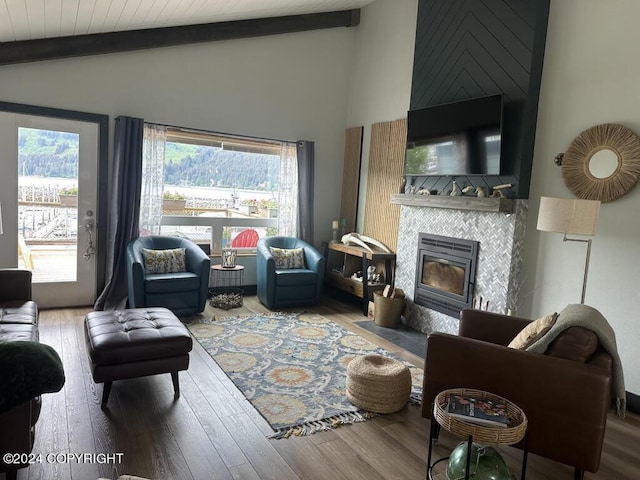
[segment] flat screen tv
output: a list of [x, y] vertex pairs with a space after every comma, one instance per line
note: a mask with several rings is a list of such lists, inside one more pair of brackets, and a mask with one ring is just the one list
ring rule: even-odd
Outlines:
[[470, 175], [500, 175], [503, 101], [502, 95], [494, 95], [408, 111], [408, 121], [407, 144], [405, 162], [405, 175], [428, 176], [438, 175], [445, 176]]

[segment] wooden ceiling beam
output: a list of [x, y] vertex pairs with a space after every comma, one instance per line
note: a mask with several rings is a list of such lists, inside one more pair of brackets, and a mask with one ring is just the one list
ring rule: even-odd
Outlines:
[[360, 20], [360, 9], [350, 10], [223, 22], [104, 33], [10, 42], [0, 42], [0, 65], [5, 65], [102, 54], [215, 41], [255, 37], [338, 27], [350, 27], [358, 25]]

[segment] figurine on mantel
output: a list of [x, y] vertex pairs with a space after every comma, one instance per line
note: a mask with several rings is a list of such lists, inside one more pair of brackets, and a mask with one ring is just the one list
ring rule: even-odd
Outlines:
[[495, 186], [492, 188], [492, 192], [491, 197], [494, 198], [506, 198], [506, 194], [502, 191], [512, 187], [512, 184], [508, 183], [509, 184], [503, 184]]
[[[461, 191], [463, 196], [466, 195], [472, 196], [471, 195], [475, 194], [475, 196], [480, 198], [487, 197], [487, 189], [482, 186], [476, 186], [469, 185], [464, 187]], [[489, 196], [492, 198], [507, 198], [506, 190], [514, 186], [509, 183], [505, 184], [497, 185], [491, 188], [491, 193]], [[454, 196], [453, 191], [450, 195]], [[454, 185], [454, 191], [455, 189], [455, 183]]]
[[460, 195], [460, 191], [457, 184], [456, 180], [455, 179], [451, 181], [453, 185], [452, 190], [449, 195], [452, 196], [458, 196]]

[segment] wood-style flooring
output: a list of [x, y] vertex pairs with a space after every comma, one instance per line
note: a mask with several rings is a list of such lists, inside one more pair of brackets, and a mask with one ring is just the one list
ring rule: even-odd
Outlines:
[[[95, 385], [90, 376], [82, 324], [87, 309], [42, 310], [40, 318], [41, 341], [53, 346], [60, 354], [65, 366], [66, 382], [61, 392], [43, 395], [43, 409], [37, 428], [34, 454], [97, 453], [121, 453], [122, 461], [115, 465], [119, 473], [148, 477], [155, 480], [258, 479], [358, 480], [425, 479], [429, 421], [420, 417], [420, 408], [409, 405], [398, 413], [308, 436], [278, 440], [266, 439], [270, 427], [195, 340], [188, 371], [180, 373], [181, 397], [174, 401], [170, 374], [114, 382], [107, 410], [99, 408], [103, 385]], [[629, 414], [624, 420], [610, 415], [600, 471], [596, 474], [586, 473], [586, 479], [637, 480], [640, 476], [640, 416]], [[37, 463], [18, 472], [19, 480], [56, 479], [90, 480], [113, 475], [113, 464], [99, 463], [100, 455], [92, 462]], [[420, 366], [421, 359], [354, 325], [363, 319], [359, 307], [326, 298], [322, 305], [313, 310]], [[530, 480], [571, 480], [572, 468], [530, 454], [526, 478]], [[208, 308], [203, 315], [220, 317], [266, 312], [255, 297], [246, 297], [243, 307], [227, 311]], [[443, 431], [434, 451], [435, 458], [446, 455], [460, 440]], [[508, 446], [500, 449], [513, 472], [519, 472], [522, 452]], [[446, 479], [442, 469], [434, 478]]]

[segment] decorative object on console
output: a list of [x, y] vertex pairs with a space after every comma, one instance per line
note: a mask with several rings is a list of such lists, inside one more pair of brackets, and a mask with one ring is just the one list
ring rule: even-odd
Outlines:
[[346, 245], [358, 245], [372, 253], [374, 252], [369, 245], [372, 245], [387, 253], [391, 253], [390, 249], [380, 242], [370, 237], [359, 234], [354, 232], [342, 236], [341, 242]]
[[338, 241], [338, 235], [339, 221], [337, 220], [333, 220], [332, 223], [332, 240], [335, 241], [333, 242]]
[[587, 243], [587, 248], [582, 290], [581, 303], [584, 304], [591, 247], [591, 239], [581, 239], [567, 238], [567, 234], [593, 236], [596, 231], [600, 205], [600, 201], [594, 200], [554, 198], [542, 196], [540, 200], [537, 229], [541, 231], [563, 233], [563, 241], [574, 241]]
[[609, 202], [620, 198], [635, 186], [640, 175], [640, 139], [633, 131], [619, 124], [602, 124], [590, 128], [580, 133], [574, 140], [564, 155], [560, 154], [554, 160], [556, 164], [561, 166], [563, 179], [567, 187], [579, 198]]
[[479, 197], [486, 197], [486, 190], [484, 187], [480, 186], [478, 186], [475, 191], [478, 198]]
[[346, 234], [347, 230], [346, 229], [347, 220], [344, 218], [343, 217], [340, 221], [340, 235], [342, 235]]

